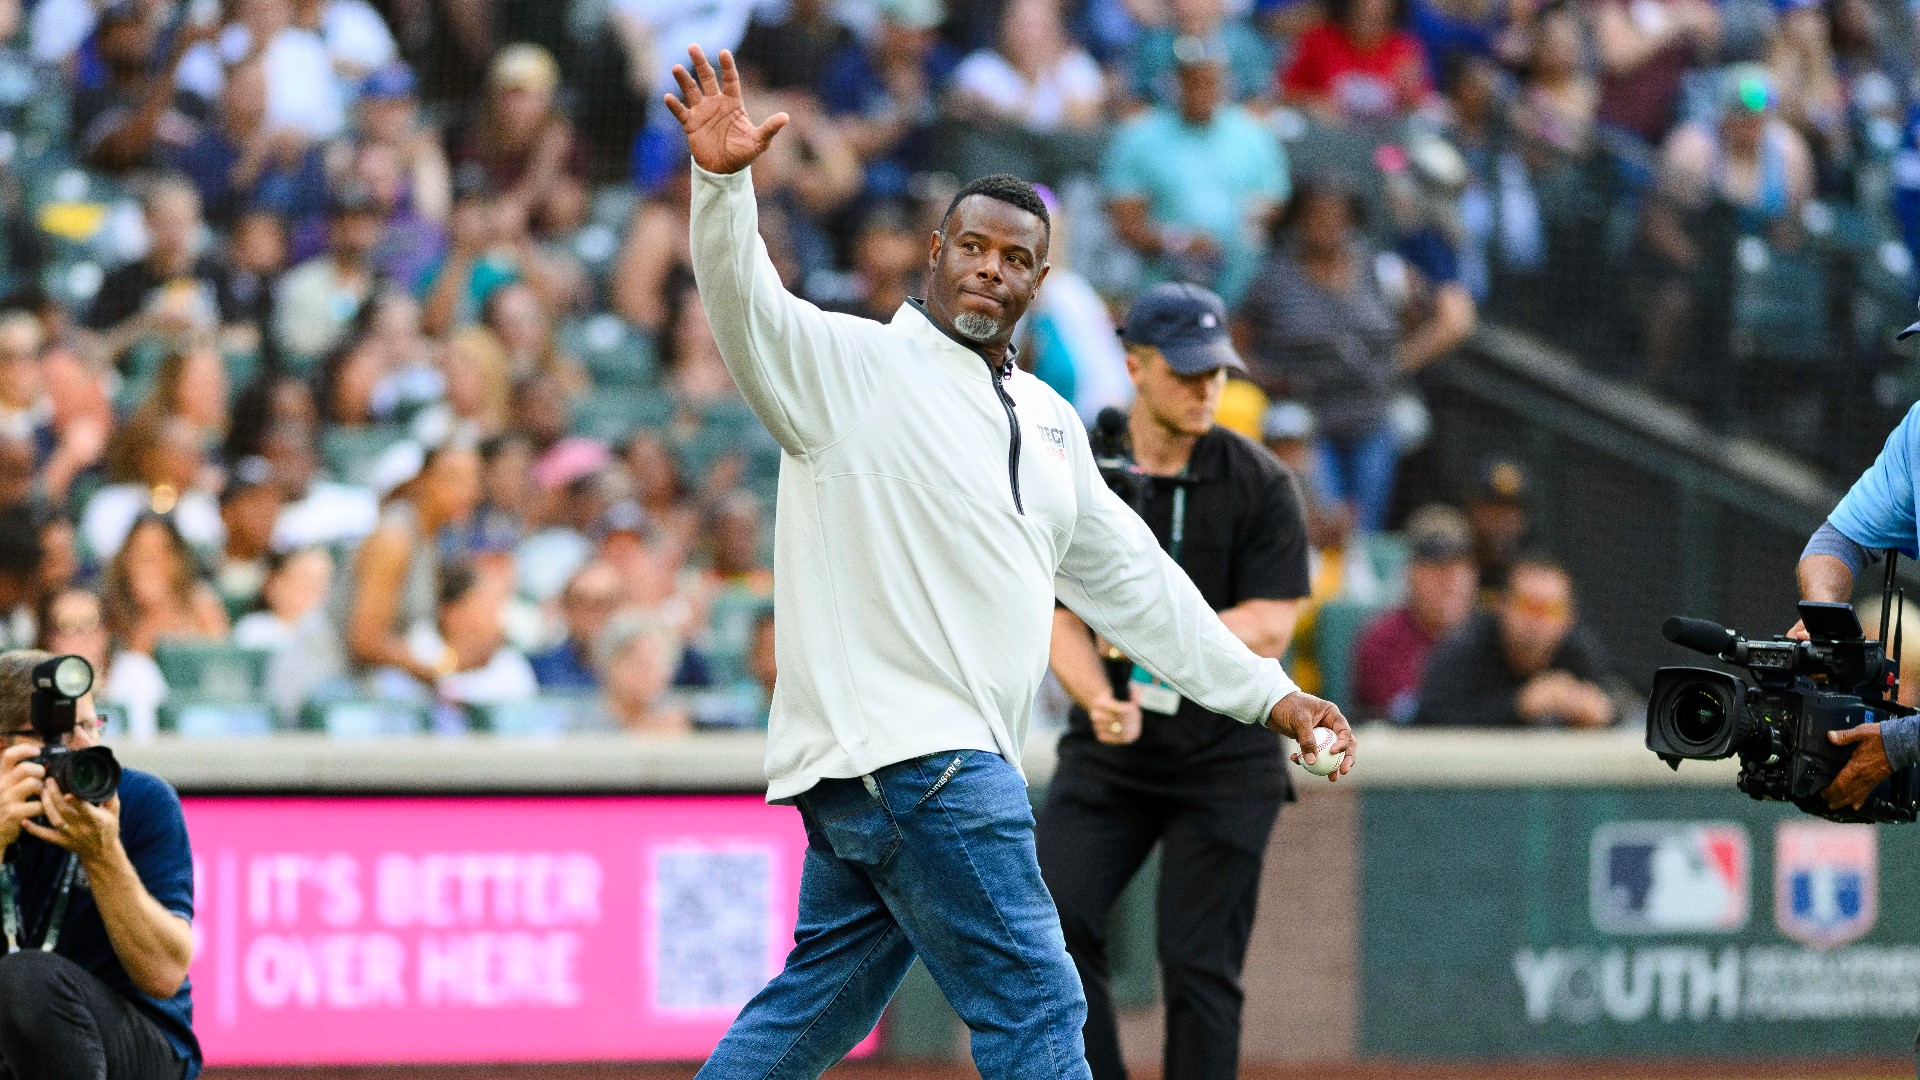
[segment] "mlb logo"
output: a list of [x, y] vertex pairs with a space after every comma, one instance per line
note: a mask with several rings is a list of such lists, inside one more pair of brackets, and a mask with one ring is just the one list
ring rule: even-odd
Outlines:
[[1830, 949], [1863, 937], [1873, 926], [1877, 917], [1878, 838], [1872, 825], [1809, 821], [1781, 822], [1776, 828], [1775, 877], [1775, 921], [1783, 935], [1817, 949]]
[[1591, 844], [1590, 905], [1593, 924], [1602, 932], [1627, 934], [1732, 933], [1745, 927], [1750, 910], [1749, 847], [1745, 828], [1735, 823], [1649, 822], [1615, 822], [1596, 828]]

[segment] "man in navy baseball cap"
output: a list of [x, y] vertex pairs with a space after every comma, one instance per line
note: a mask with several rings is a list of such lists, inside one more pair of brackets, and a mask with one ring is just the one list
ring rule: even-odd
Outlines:
[[[1205, 1080], [1239, 1076], [1242, 963], [1256, 915], [1263, 854], [1290, 785], [1278, 737], [1202, 707], [1129, 658], [1101, 650], [1077, 615], [1057, 609], [1050, 655], [1055, 674], [1075, 704], [1035, 835], [1038, 861], [1059, 913], [1066, 947], [1079, 969], [1088, 1009], [1083, 1035], [1092, 1080], [1123, 1080], [1127, 1076], [1109, 978], [1106, 930], [1116, 900], [1150, 849], [1161, 851], [1161, 911], [1180, 911], [1185, 922], [1161, 924], [1168, 1076]], [[1279, 460], [1253, 440], [1213, 422], [1230, 373], [1246, 370], [1228, 338], [1226, 309], [1217, 295], [1194, 284], [1168, 283], [1149, 288], [1133, 305], [1121, 335], [1136, 396], [1128, 414], [1104, 413], [1099, 422], [1107, 436], [1125, 436], [1119, 456], [1132, 459], [1126, 494], [1162, 548], [1245, 645], [1266, 657], [1286, 654], [1301, 604], [1310, 592], [1307, 527], [1297, 487]], [[1138, 813], [1144, 798], [1159, 809]]]
[[1244, 373], [1247, 369], [1230, 342], [1225, 305], [1218, 295], [1205, 288], [1185, 282], [1168, 282], [1151, 287], [1134, 301], [1120, 334], [1125, 345], [1151, 347], [1159, 351], [1176, 374], [1199, 375], [1222, 369]]

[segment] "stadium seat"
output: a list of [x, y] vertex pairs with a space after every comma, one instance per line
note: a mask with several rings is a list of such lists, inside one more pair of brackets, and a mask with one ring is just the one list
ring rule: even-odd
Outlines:
[[269, 652], [225, 643], [169, 640], [158, 642], [153, 651], [154, 660], [167, 684], [170, 695], [184, 695], [183, 699], [216, 702], [253, 702], [261, 698], [264, 688]]
[[747, 664], [755, 624], [764, 613], [771, 610], [771, 600], [742, 587], [728, 587], [717, 594], [712, 601], [708, 621], [708, 638], [701, 652], [708, 662], [713, 684], [723, 687], [752, 679]]
[[1362, 544], [1376, 580], [1385, 586], [1384, 597], [1397, 598], [1403, 595], [1408, 552], [1404, 538], [1398, 534], [1388, 533], [1374, 533], [1363, 538]]
[[236, 701], [204, 699], [196, 695], [171, 694], [158, 708], [157, 723], [160, 730], [190, 737], [259, 737], [273, 734], [280, 726], [275, 709], [265, 701]]
[[328, 469], [340, 482], [365, 485], [372, 466], [387, 448], [405, 436], [405, 429], [397, 425], [369, 425], [361, 427], [336, 426], [327, 428], [321, 437], [321, 457]]
[[300, 725], [303, 729], [321, 732], [336, 738], [361, 738], [411, 735], [422, 733], [427, 729], [427, 714], [423, 708], [404, 702], [372, 698], [341, 698], [309, 701], [301, 712]]
[[575, 434], [618, 444], [640, 429], [664, 429], [672, 419], [676, 408], [672, 399], [665, 392], [628, 389], [602, 389], [583, 397], [574, 404], [571, 427]]
[[601, 716], [596, 695], [590, 693], [568, 694], [548, 692], [527, 701], [501, 703], [474, 707], [471, 712], [474, 731], [509, 737], [555, 737], [609, 726]]
[[1353, 652], [1361, 630], [1381, 609], [1377, 606], [1334, 601], [1323, 605], [1317, 611], [1314, 625], [1316, 657], [1321, 677], [1321, 696], [1348, 712], [1352, 709]]
[[1807, 251], [1785, 252], [1751, 235], [1738, 240], [1734, 265], [1732, 344], [1735, 355], [1764, 361], [1816, 364], [1830, 354], [1827, 273], [1816, 257]]
[[613, 314], [603, 313], [568, 322], [559, 329], [562, 349], [582, 361], [597, 388], [631, 388], [649, 386], [655, 381], [658, 365], [657, 351], [654, 339]]

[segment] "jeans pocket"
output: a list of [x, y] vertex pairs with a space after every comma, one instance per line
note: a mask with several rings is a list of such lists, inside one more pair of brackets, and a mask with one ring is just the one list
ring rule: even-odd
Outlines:
[[974, 751], [960, 751], [950, 755], [944, 753], [929, 755], [920, 759], [921, 763], [929, 768], [939, 767], [940, 771], [932, 782], [914, 803], [911, 809], [917, 809], [948, 786], [960, 771]]
[[[817, 785], [815, 790], [801, 796], [803, 805], [832, 854], [845, 861], [876, 867], [885, 864], [900, 846], [901, 837], [892, 815], [882, 800], [868, 793], [859, 780], [829, 780]], [[829, 785], [838, 790], [824, 791]]]

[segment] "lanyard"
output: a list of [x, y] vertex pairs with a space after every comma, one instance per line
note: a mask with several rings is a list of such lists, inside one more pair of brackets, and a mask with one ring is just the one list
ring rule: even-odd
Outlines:
[[[1172, 508], [1170, 534], [1169, 555], [1177, 565], [1180, 561], [1184, 538], [1187, 483], [1176, 481], [1172, 498]], [[1185, 480], [1183, 471], [1180, 480]]]
[[[13, 864], [0, 862], [0, 922], [3, 926], [8, 954], [21, 951], [25, 936], [19, 908], [17, 882]], [[68, 853], [40, 948], [43, 952], [52, 952], [56, 947], [65, 919], [78, 864], [75, 856]]]

